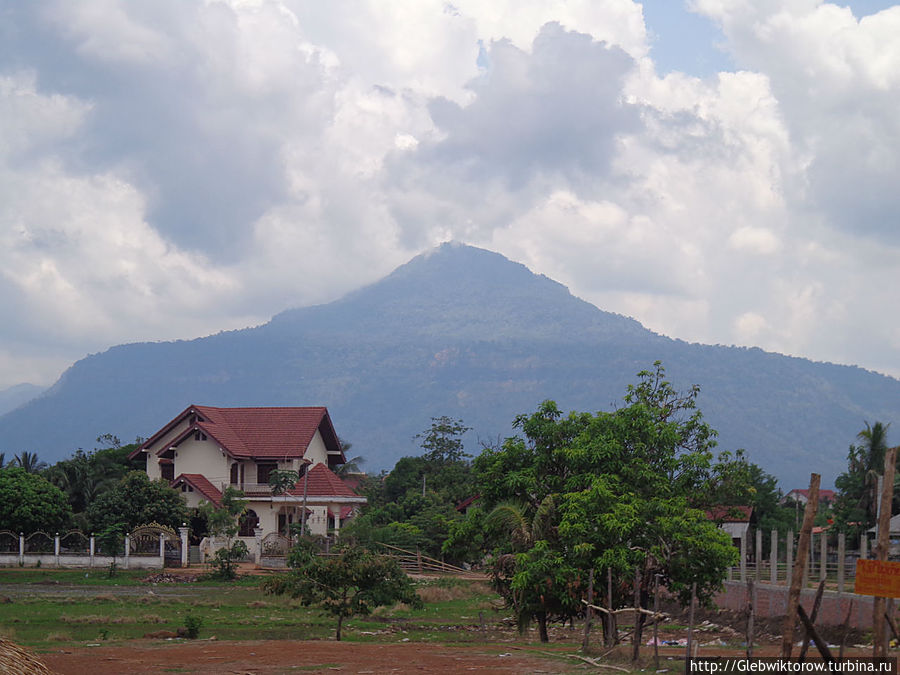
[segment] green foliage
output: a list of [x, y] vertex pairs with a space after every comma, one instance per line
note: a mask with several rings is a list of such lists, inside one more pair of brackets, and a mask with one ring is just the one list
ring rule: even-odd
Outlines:
[[[858, 444], [851, 444], [848, 453], [848, 470], [836, 477], [835, 484], [838, 492], [834, 507], [835, 518], [838, 528], [850, 532], [854, 537], [875, 524], [878, 508], [878, 495], [877, 491], [878, 477], [884, 474], [884, 458], [888, 447], [887, 432], [890, 425], [877, 422], [870, 426], [866, 421], [865, 428], [857, 434]], [[897, 482], [900, 482], [900, 471], [895, 480], [894, 509], [900, 497]]]
[[27, 451], [24, 451], [15, 457], [15, 462], [17, 465], [28, 473], [39, 473], [43, 471], [47, 468], [47, 463], [39, 459], [36, 453], [32, 453]]
[[29, 533], [40, 530], [52, 532], [67, 528], [71, 522], [73, 513], [63, 492], [39, 475], [31, 473], [20, 467], [8, 467], [0, 472], [0, 529]]
[[222, 581], [234, 581], [237, 577], [237, 564], [248, 555], [249, 550], [244, 541], [240, 540], [236, 540], [229, 545], [221, 548], [216, 551], [210, 564], [214, 571], [210, 573], [209, 578]]
[[291, 573], [264, 582], [265, 591], [272, 594], [287, 594], [298, 599], [306, 606], [315, 606], [337, 619], [336, 640], [341, 641], [343, 621], [354, 616], [370, 614], [374, 608], [402, 602], [414, 607], [422, 605], [412, 584], [394, 559], [373, 553], [363, 547], [342, 547], [335, 556], [323, 557], [315, 555], [309, 544], [304, 541], [290, 556]]
[[203, 622], [201, 618], [195, 615], [189, 613], [185, 616], [184, 623], [185, 621], [186, 636], [190, 639], [197, 639]]
[[270, 471], [269, 484], [272, 490], [272, 494], [276, 496], [284, 494], [293, 489], [299, 480], [299, 472], [291, 470], [276, 470]]
[[89, 507], [86, 514], [88, 522], [94, 531], [102, 531], [113, 525], [121, 525], [130, 530], [140, 525], [156, 523], [175, 529], [188, 519], [187, 509], [180, 495], [168, 486], [168, 482], [164, 480], [151, 481], [143, 471], [132, 471], [124, 476], [118, 483], [95, 500]]
[[380, 480], [370, 480], [362, 486], [369, 502], [362, 512], [342, 530], [342, 537], [367, 545], [378, 542], [413, 550], [417, 549], [432, 557], [441, 557], [442, 547], [455, 523], [463, 518], [454, 508], [462, 500], [473, 495], [475, 490], [470, 463], [464, 450], [461, 436], [468, 430], [461, 421], [445, 417], [433, 418], [431, 429], [415, 437], [422, 439], [423, 456], [401, 458], [392, 471]]
[[574, 600], [584, 588], [584, 576], [590, 568], [604, 576], [609, 569], [615, 578], [613, 604], [630, 603], [636, 576], [643, 607], [656, 574], [661, 574], [661, 582], [685, 602], [695, 581], [700, 600], [708, 600], [720, 586], [726, 569], [738, 555], [728, 536], [691, 503], [713, 493], [712, 450], [716, 433], [704, 422], [696, 404], [698, 386], [680, 394], [666, 381], [663, 367], [657, 362], [653, 371], [639, 372], [639, 382], [628, 387], [624, 406], [610, 413], [572, 413], [565, 417], [551, 400], [543, 403], [535, 413], [514, 420], [524, 437], [510, 438], [499, 448], [487, 448], [474, 463], [484, 507], [490, 510], [485, 518], [486, 536], [495, 547], [494, 577], [498, 588], [523, 621], [530, 616], [538, 620], [544, 640], [546, 618], [552, 614], [569, 616], [580, 609]]
[[128, 455], [139, 446], [138, 442], [122, 446], [119, 439], [109, 434], [104, 434], [96, 440], [107, 446], [88, 452], [78, 449], [71, 458], [58, 462], [45, 471], [44, 476], [65, 493], [72, 507], [78, 527], [85, 530], [90, 529], [85, 513], [91, 504], [101, 495], [112, 488], [130, 471], [143, 470], [145, 461], [143, 457], [129, 459]]
[[209, 533], [215, 536], [224, 536], [230, 539], [239, 532], [239, 517], [245, 512], [247, 502], [242, 491], [228, 485], [222, 493], [221, 506], [218, 507], [209, 502], [203, 502], [199, 508], [199, 513], [206, 521]]

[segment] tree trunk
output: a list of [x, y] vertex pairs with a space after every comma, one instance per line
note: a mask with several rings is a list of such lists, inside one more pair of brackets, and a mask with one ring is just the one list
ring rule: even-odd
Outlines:
[[549, 639], [547, 627], [547, 616], [546, 612], [541, 611], [536, 614], [539, 630], [540, 641], [543, 643], [549, 642]]
[[336, 635], [336, 640], [341, 642], [342, 632], [342, 626], [343, 616], [339, 614], [338, 619]]

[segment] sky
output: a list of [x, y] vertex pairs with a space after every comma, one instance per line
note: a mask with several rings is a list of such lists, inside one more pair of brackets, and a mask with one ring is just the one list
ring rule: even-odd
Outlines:
[[449, 239], [491, 249], [567, 285], [573, 293], [606, 310], [632, 316], [654, 331], [692, 342], [746, 346], [861, 367], [900, 377], [900, 227], [900, 6], [874, 0], [837, 4], [813, 0], [451, 0], [321, 2], [294, 0], [37, 0], [0, 4], [0, 387], [26, 382], [49, 386], [78, 358], [126, 342], [190, 338], [258, 324], [286, 308], [327, 302], [385, 275], [418, 253]]

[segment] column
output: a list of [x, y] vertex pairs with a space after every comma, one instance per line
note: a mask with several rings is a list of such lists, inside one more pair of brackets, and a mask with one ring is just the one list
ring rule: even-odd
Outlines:
[[20, 566], [24, 564], [24, 533], [20, 532], [19, 539], [19, 562]]
[[746, 531], [742, 533], [740, 540], [740, 579], [742, 583], [746, 583], [747, 579], [747, 570], [746, 566], [747, 562], [747, 533]]
[[90, 537], [89, 543], [90, 551], [90, 556], [89, 567], [92, 568], [94, 567], [94, 560], [96, 548], [95, 547], [95, 537], [93, 532]]
[[770, 581], [773, 585], [777, 584], [778, 576], [778, 572], [777, 568], [778, 564], [778, 534], [777, 530], [772, 530], [770, 537]]
[[787, 566], [786, 573], [786, 583], [789, 588], [792, 580], [793, 570], [793, 547], [794, 549], [793, 531], [789, 530], [786, 536], [786, 562]]
[[124, 543], [124, 568], [127, 569], [129, 568], [130, 556], [130, 534], [125, 534]]
[[762, 553], [763, 549], [762, 544], [762, 532], [758, 527], [756, 533], [755, 549], [756, 577], [757, 584], [762, 581], [762, 574], [763, 560]]
[[60, 537], [58, 532], [56, 531], [54, 541], [54, 549], [56, 561], [56, 566], [60, 568]]
[[262, 533], [263, 531], [261, 527], [254, 528], [255, 546], [254, 556], [256, 565], [259, 566], [261, 562], [262, 552]]
[[821, 539], [820, 544], [820, 580], [823, 580], [827, 578], [827, 533], [823, 530], [820, 536]]
[[868, 541], [867, 533], [864, 532], [860, 538], [860, 558], [867, 559], [868, 557], [867, 547]]
[[838, 560], [837, 577], [838, 593], [844, 593], [845, 575], [845, 533], [841, 531], [838, 535], [838, 545], [837, 562]]
[[184, 522], [181, 527], [178, 528], [181, 542], [181, 567], [189, 567], [189, 541], [188, 537], [189, 533], [189, 529]]
[[165, 566], [165, 541], [166, 535], [160, 531], [159, 536], [159, 547], [158, 549], [160, 561], [160, 567], [162, 570]]

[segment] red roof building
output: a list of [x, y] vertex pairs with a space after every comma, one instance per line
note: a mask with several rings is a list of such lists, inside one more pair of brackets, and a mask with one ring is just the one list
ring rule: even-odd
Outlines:
[[[286, 532], [291, 524], [300, 521], [305, 507], [307, 528], [314, 534], [327, 534], [339, 530], [341, 524], [367, 501], [355, 494], [332, 470], [346, 461], [326, 407], [262, 407], [227, 408], [193, 405], [187, 407], [150, 437], [131, 456], [145, 455], [147, 475], [152, 479], [164, 478], [181, 491], [189, 507], [195, 507], [205, 501], [220, 507], [223, 493], [228, 486], [241, 490], [248, 501], [247, 510], [241, 524], [240, 536], [253, 537], [258, 527], [264, 536], [272, 532]], [[292, 471], [300, 479], [284, 494], [274, 494], [269, 479], [274, 471]]]

